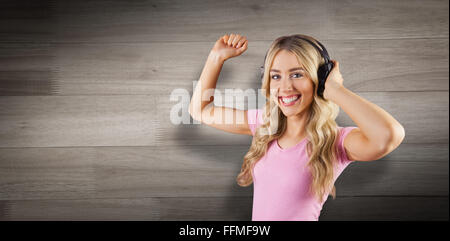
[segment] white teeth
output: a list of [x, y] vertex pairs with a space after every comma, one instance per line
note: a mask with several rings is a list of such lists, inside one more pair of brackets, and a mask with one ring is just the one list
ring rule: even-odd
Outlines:
[[290, 98], [286, 98], [282, 97], [282, 101], [287, 104], [288, 103], [290, 103], [298, 99], [300, 97], [297, 95], [295, 96], [294, 96]]

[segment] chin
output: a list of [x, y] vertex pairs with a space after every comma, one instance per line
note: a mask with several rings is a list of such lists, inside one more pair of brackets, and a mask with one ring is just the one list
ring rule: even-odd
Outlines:
[[288, 108], [290, 109], [286, 109], [282, 107], [281, 106], [281, 110], [283, 114], [287, 117], [298, 115], [300, 112], [301, 114], [301, 110], [299, 109], [294, 109]]

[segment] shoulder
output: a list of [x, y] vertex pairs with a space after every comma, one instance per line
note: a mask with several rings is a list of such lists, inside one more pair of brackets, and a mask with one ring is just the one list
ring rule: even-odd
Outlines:
[[349, 157], [345, 148], [344, 142], [349, 133], [358, 128], [359, 127], [353, 126], [343, 127], [339, 126], [338, 128], [339, 130], [339, 134], [337, 144], [337, 148], [339, 152], [340, 163], [345, 165], [353, 161], [349, 159]]
[[338, 126], [339, 132], [339, 138], [341, 139], [345, 139], [346, 136], [353, 130], [359, 128], [355, 126], [348, 126], [346, 127]]

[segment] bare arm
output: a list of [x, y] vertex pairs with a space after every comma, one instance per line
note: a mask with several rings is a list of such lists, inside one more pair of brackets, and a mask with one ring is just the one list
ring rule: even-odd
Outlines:
[[336, 60], [335, 65], [326, 82], [326, 95], [324, 97], [331, 100], [341, 107], [350, 117], [356, 123], [358, 127], [350, 132], [346, 137], [344, 141], [344, 146], [350, 160], [367, 161], [377, 160], [385, 156], [397, 148], [401, 143], [405, 136], [405, 132], [403, 126], [393, 117], [383, 109], [376, 105], [350, 91], [342, 85], [343, 80], [339, 70], [339, 64]]
[[205, 124], [224, 131], [239, 134], [252, 135], [247, 120], [247, 111], [238, 109], [218, 106], [214, 106], [214, 92], [219, 75], [223, 65], [226, 60], [232, 57], [238, 56], [244, 52], [247, 48], [248, 42], [245, 38], [239, 35], [230, 34], [230, 36], [226, 35], [219, 38], [208, 56], [200, 77], [199, 81], [196, 86], [189, 106], [189, 112], [193, 119], [200, 121]]

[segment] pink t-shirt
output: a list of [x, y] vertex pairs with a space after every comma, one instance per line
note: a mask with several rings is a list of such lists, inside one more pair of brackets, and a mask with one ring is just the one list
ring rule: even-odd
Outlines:
[[[252, 221], [303, 220], [318, 221], [322, 207], [328, 197], [327, 193], [322, 204], [308, 192], [311, 180], [310, 172], [308, 171], [307, 164], [309, 160], [306, 148], [307, 140], [306, 138], [294, 146], [284, 149], [279, 146], [276, 139], [269, 144], [267, 152], [255, 165], [253, 171], [253, 187], [254, 191], [253, 200]], [[349, 127], [340, 127], [339, 146], [340, 153], [339, 164], [335, 166], [335, 180], [352, 161], [348, 159], [343, 144], [344, 137], [355, 127], [351, 126]], [[248, 112], [248, 123], [253, 135], [262, 122], [262, 109], [250, 109]]]

